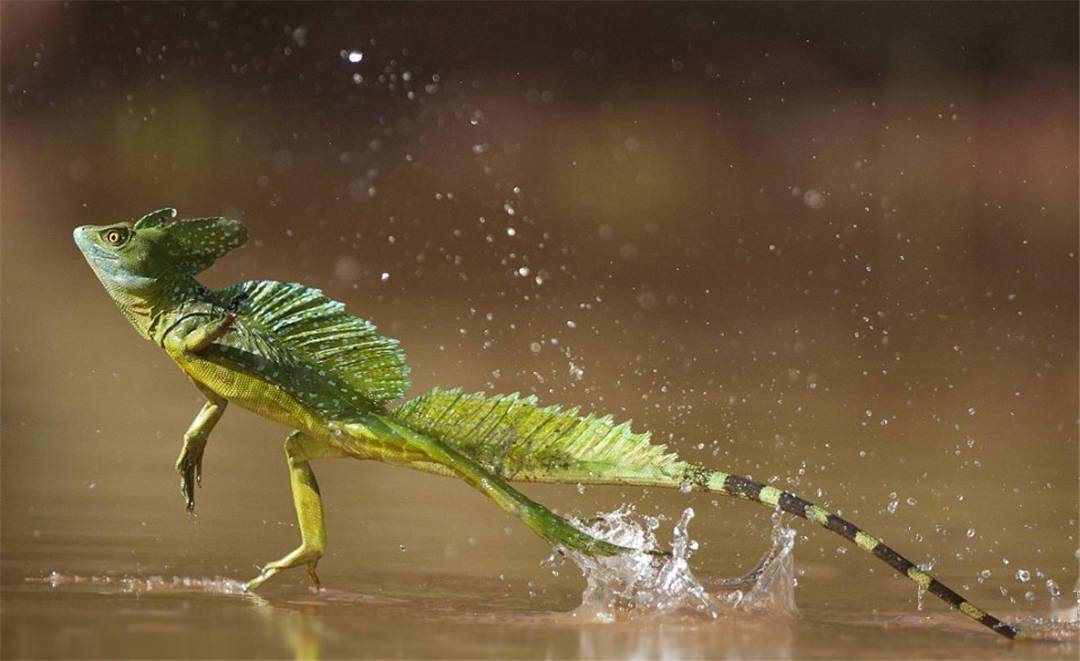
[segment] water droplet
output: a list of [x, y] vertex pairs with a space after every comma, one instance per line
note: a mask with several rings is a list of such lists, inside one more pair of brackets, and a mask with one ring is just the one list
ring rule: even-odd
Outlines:
[[1030, 574], [1027, 570], [1023, 569], [1018, 569], [1016, 573], [1016, 578], [1020, 581], [1025, 583], [1030, 580]]
[[654, 308], [659, 303], [657, 296], [650, 292], [644, 292], [638, 295], [637, 300], [642, 309], [648, 310]]
[[817, 210], [824, 208], [826, 201], [825, 196], [819, 191], [812, 189], [808, 189], [803, 196], [803, 202], [810, 208]]
[[355, 64], [360, 63], [363, 59], [363, 53], [358, 50], [350, 50], [346, 52], [345, 57], [349, 62]]
[[1059, 598], [1061, 593], [1060, 588], [1053, 579], [1047, 579], [1045, 583], [1047, 589], [1052, 599]]

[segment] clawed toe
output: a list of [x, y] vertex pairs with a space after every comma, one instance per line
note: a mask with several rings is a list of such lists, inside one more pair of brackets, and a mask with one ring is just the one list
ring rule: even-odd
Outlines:
[[312, 590], [317, 593], [321, 588], [321, 583], [316, 571], [316, 562], [311, 562], [307, 567], [308, 574], [312, 582]]
[[321, 587], [321, 583], [316, 572], [316, 568], [319, 558], [309, 559], [303, 559], [304, 553], [294, 553], [279, 560], [271, 562], [260, 568], [258, 575], [244, 584], [244, 591], [252, 591], [277, 574], [284, 570], [305, 565], [309, 576], [312, 581], [314, 591], [318, 591]]
[[278, 562], [273, 562], [259, 568], [257, 564], [255, 568], [259, 570], [259, 574], [245, 583], [243, 588], [246, 593], [252, 591], [260, 586], [279, 572], [280, 568], [276, 566]]

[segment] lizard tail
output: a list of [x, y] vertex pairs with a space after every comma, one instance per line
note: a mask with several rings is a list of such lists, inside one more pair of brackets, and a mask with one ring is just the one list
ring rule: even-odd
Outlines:
[[652, 443], [648, 433], [633, 433], [629, 422], [615, 423], [610, 416], [581, 415], [578, 410], [539, 406], [534, 397], [523, 398], [517, 395], [489, 396], [454, 390], [437, 389], [401, 404], [390, 413], [394, 420], [416, 431], [435, 437], [507, 481], [651, 486], [681, 489], [688, 485], [696, 489], [753, 501], [809, 520], [849, 540], [973, 620], [1012, 640], [1021, 633], [1016, 628], [981, 610], [878, 539], [835, 514], [786, 491], [745, 478], [686, 462], [663, 446]]
[[702, 490], [752, 501], [811, 521], [837, 534], [858, 546], [862, 550], [873, 555], [935, 596], [973, 620], [1010, 639], [1016, 638], [1020, 633], [1018, 629], [977, 607], [960, 594], [945, 585], [877, 538], [839, 516], [824, 509], [794, 494], [736, 475], [717, 471], [708, 473], [695, 485]]

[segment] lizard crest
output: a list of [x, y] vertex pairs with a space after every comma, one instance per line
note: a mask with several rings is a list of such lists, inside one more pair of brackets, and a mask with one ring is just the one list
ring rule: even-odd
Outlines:
[[247, 239], [247, 229], [239, 220], [217, 217], [173, 221], [176, 209], [167, 208], [152, 212], [133, 222], [124, 222], [101, 226], [86, 225], [74, 229], [74, 240], [104, 285], [139, 292], [158, 282], [180, 275], [193, 276], [210, 267], [217, 258], [242, 245]]

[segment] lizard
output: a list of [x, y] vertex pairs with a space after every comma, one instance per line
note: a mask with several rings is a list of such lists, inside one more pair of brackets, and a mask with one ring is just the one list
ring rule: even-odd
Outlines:
[[315, 569], [326, 548], [322, 498], [311, 464], [316, 459], [345, 458], [376, 460], [466, 481], [553, 545], [601, 556], [653, 550], [630, 549], [596, 538], [509, 485], [512, 481], [678, 488], [736, 497], [806, 519], [848, 540], [971, 619], [1010, 639], [1020, 635], [1020, 629], [982, 610], [877, 538], [832, 512], [786, 490], [731, 473], [684, 461], [644, 433], [633, 432], [631, 423], [557, 406], [540, 406], [535, 396], [497, 395], [438, 388], [400, 403], [408, 388], [408, 367], [397, 341], [381, 336], [371, 323], [346, 313], [344, 305], [300, 284], [255, 280], [212, 291], [194, 277], [248, 239], [244, 223], [224, 216], [179, 220], [172, 208], [151, 212], [134, 221], [76, 227], [73, 239], [105, 289], [141, 337], [160, 345], [203, 395], [206, 402], [186, 431], [176, 466], [188, 512], [194, 511], [195, 485], [201, 485], [203, 455], [210, 434], [230, 403], [290, 427], [284, 446], [301, 541], [296, 549], [263, 567], [243, 588], [253, 590], [286, 569], [304, 567], [317, 590], [320, 581]]

